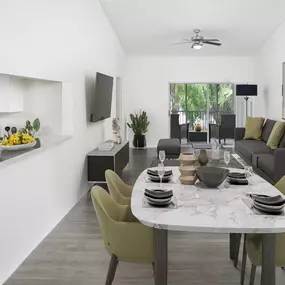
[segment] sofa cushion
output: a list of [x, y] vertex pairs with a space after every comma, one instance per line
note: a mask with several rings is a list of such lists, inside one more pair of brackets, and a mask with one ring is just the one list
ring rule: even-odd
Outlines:
[[245, 131], [245, 135], [244, 139], [250, 139], [259, 140], [261, 139], [263, 123], [264, 123], [264, 118], [260, 117], [248, 117], [246, 118]]
[[269, 137], [267, 144], [267, 146], [271, 148], [271, 149], [275, 149], [277, 148], [284, 133], [284, 130], [285, 126], [284, 122], [277, 121], [274, 126]]
[[257, 153], [255, 154], [262, 153], [269, 154], [273, 154], [273, 152], [270, 148], [266, 146], [266, 143], [261, 140], [260, 141], [256, 140], [239, 140], [241, 141], [236, 141], [235, 147], [237, 151], [239, 151], [244, 157], [250, 161], [252, 161], [252, 154]]
[[273, 153], [271, 154], [263, 154], [259, 155], [257, 163], [258, 168], [259, 168], [264, 172], [270, 177], [273, 178], [274, 176], [274, 155]]
[[281, 139], [279, 144], [279, 148], [285, 148], [285, 132], [283, 136]]
[[265, 142], [267, 142], [271, 133], [272, 130], [276, 122], [275, 120], [267, 119], [264, 125], [262, 130], [262, 134], [261, 139]]

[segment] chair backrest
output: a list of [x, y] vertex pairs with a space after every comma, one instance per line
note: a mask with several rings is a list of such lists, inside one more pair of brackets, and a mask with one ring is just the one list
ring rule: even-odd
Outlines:
[[224, 127], [230, 127], [235, 128], [236, 124], [236, 115], [234, 114], [223, 114], [225, 115], [221, 115], [221, 125]]
[[285, 195], [285, 176], [283, 176], [275, 185], [276, 188], [284, 195]]
[[111, 233], [112, 222], [114, 222], [119, 219], [117, 210], [118, 206], [111, 196], [107, 193], [105, 189], [104, 189], [99, 186], [94, 186], [91, 191], [91, 196], [94, 209], [97, 215], [105, 246], [107, 250], [110, 254], [112, 254], [112, 250], [110, 245], [108, 241], [110, 240], [109, 236]]
[[180, 127], [181, 138], [187, 138], [188, 141], [189, 137], [189, 123], [185, 123], [187, 124], [181, 124]]
[[126, 197], [123, 195], [123, 191], [125, 186], [125, 184], [122, 180], [114, 171], [110, 170], [106, 170], [105, 172], [105, 176], [110, 194], [117, 203], [125, 205], [128, 205], [130, 201], [128, 197]]

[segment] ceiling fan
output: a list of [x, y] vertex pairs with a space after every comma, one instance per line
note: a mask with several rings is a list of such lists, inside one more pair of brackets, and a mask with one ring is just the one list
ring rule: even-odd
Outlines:
[[201, 49], [203, 46], [203, 44], [207, 44], [217, 46], [221, 46], [221, 43], [219, 43], [219, 39], [204, 39], [204, 37], [200, 35], [199, 36], [200, 30], [201, 29], [196, 29], [195, 28], [194, 33], [197, 34], [190, 39], [182, 39], [182, 42], [180, 42], [173, 45], [175, 45], [192, 44], [191, 48], [196, 49]]

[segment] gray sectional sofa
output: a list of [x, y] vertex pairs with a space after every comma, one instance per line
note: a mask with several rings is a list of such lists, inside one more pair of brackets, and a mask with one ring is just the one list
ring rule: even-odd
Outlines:
[[275, 184], [279, 179], [285, 175], [285, 133], [281, 140], [277, 149], [271, 150], [266, 144], [274, 125], [276, 121], [267, 119], [263, 127], [262, 135], [261, 140], [244, 140], [245, 128], [235, 128], [235, 149], [236, 153], [242, 157], [248, 163], [252, 165], [254, 171], [269, 182]]

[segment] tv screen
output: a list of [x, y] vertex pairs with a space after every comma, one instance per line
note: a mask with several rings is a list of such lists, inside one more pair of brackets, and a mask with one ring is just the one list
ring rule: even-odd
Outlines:
[[244, 85], [236, 85], [236, 96], [257, 96], [257, 85], [246, 84]]
[[92, 103], [90, 121], [92, 122], [96, 122], [110, 117], [111, 113], [112, 94], [113, 90], [113, 77], [108, 76], [97, 72], [95, 86], [95, 91], [92, 99]]

